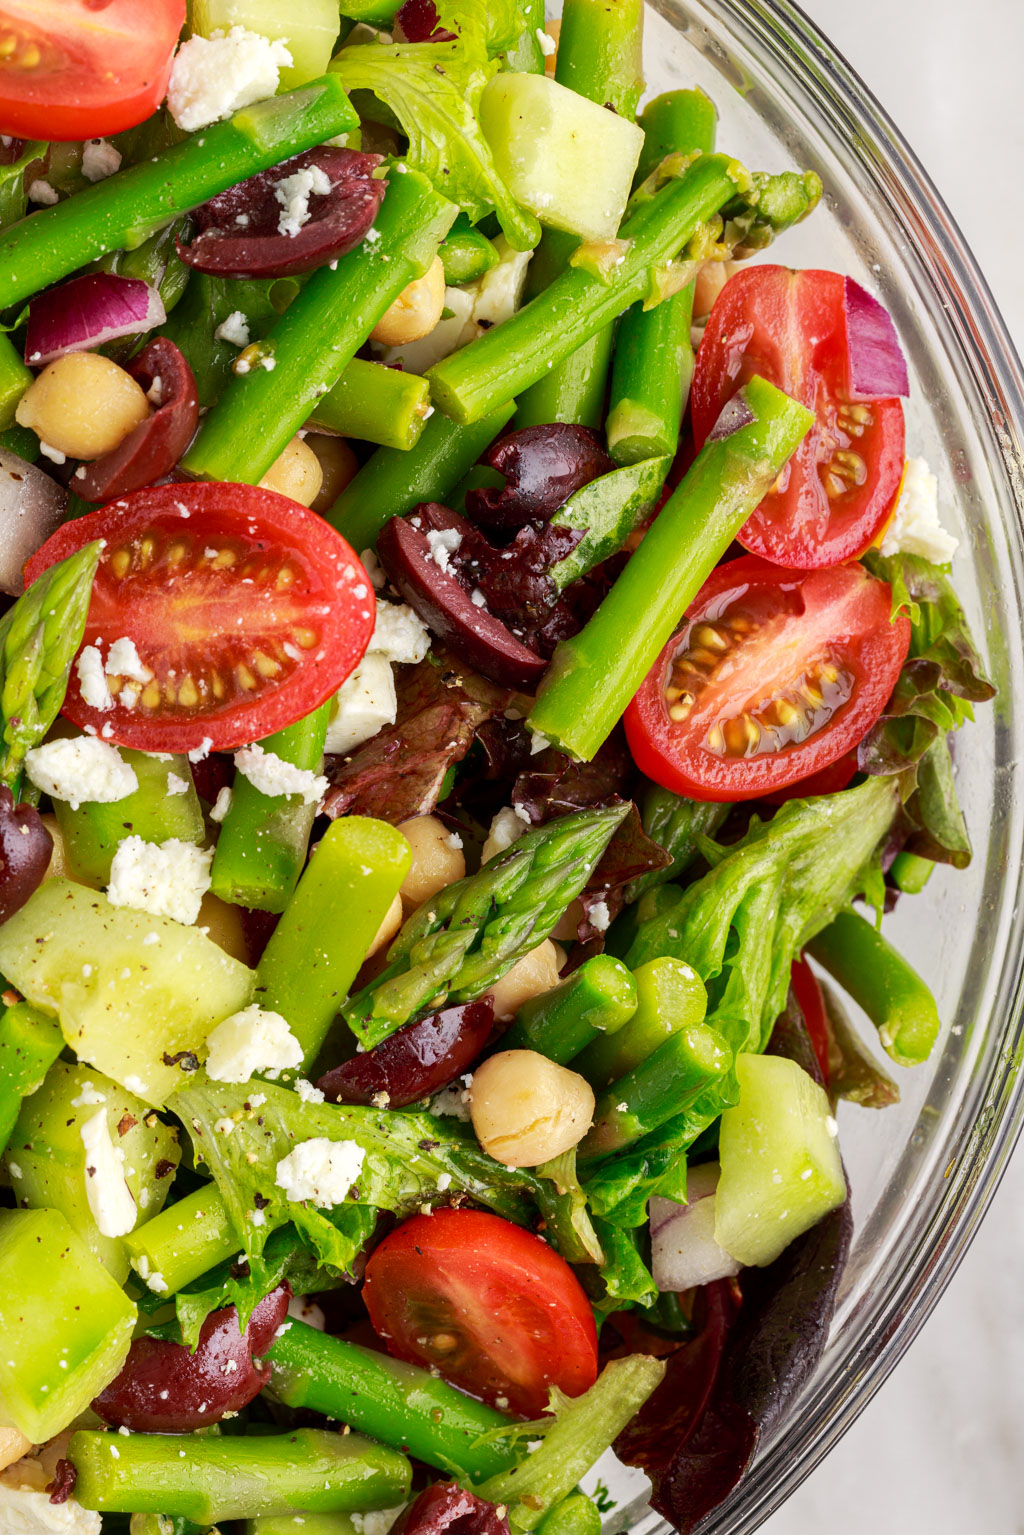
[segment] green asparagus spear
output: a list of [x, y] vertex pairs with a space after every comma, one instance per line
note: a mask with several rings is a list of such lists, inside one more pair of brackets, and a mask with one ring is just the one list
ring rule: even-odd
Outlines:
[[504, 852], [490, 859], [478, 873], [453, 883], [421, 907], [406, 922], [389, 950], [389, 964], [378, 977], [348, 1000], [343, 1011], [351, 1030], [367, 1047], [374, 1046], [426, 1007], [468, 1001], [485, 993], [519, 959], [542, 942], [584, 886], [629, 806], [618, 805], [570, 814], [525, 834]]
[[589, 959], [556, 988], [527, 1002], [519, 1009], [515, 1024], [503, 1041], [504, 1047], [533, 1049], [562, 1065], [566, 1064], [593, 1041], [616, 1034], [631, 1019], [637, 1007], [637, 987], [633, 976], [620, 961], [603, 954]]
[[457, 426], [437, 410], [430, 417], [416, 446], [407, 453], [381, 447], [367, 462], [342, 493], [325, 517], [359, 553], [374, 546], [381, 527], [391, 517], [404, 514], [423, 501], [446, 502], [449, 494], [511, 418], [515, 404], [508, 401], [471, 426]]
[[573, 1493], [551, 1508], [539, 1526], [540, 1535], [600, 1535], [602, 1525], [600, 1512], [591, 1498], [581, 1493]]
[[405, 1455], [350, 1434], [303, 1428], [279, 1435], [189, 1437], [185, 1452], [180, 1435], [139, 1433], [125, 1436], [81, 1430], [70, 1439], [68, 1458], [77, 1471], [76, 1498], [84, 1508], [105, 1511], [161, 1512], [170, 1509], [200, 1523], [292, 1512], [368, 1510], [393, 1506], [408, 1495], [412, 1470]]
[[293, 1514], [278, 1516], [262, 1516], [246, 1521], [245, 1535], [359, 1535], [364, 1526], [364, 1520], [357, 1514], [359, 1521], [358, 1528], [351, 1514], [340, 1512], [314, 1514]]
[[373, 243], [364, 241], [337, 262], [316, 271], [259, 345], [260, 356], [245, 374], [237, 374], [204, 421], [181, 465], [194, 477], [256, 484], [316, 407], [318, 399], [330, 391], [380, 318], [409, 282], [424, 275], [458, 210], [435, 192], [425, 178], [414, 171], [394, 165], [375, 226], [378, 237]]
[[[222, 900], [249, 908], [277, 912], [283, 911], [294, 890], [306, 859], [316, 806], [297, 795], [267, 796], [239, 773], [235, 777], [230, 807], [223, 821], [211, 870], [211, 888]], [[320, 771], [331, 706], [331, 701], [262, 743], [265, 749], [298, 768]]]
[[205, 826], [187, 757], [183, 754], [170, 755], [170, 760], [127, 748], [121, 753], [136, 775], [138, 787], [130, 796], [113, 803], [85, 802], [73, 809], [67, 801], [55, 800], [54, 809], [65, 844], [69, 874], [76, 880], [99, 887], [108, 884], [113, 858], [120, 844], [133, 834], [155, 844], [174, 839], [199, 845], [205, 841]]
[[17, 404], [35, 377], [23, 362], [20, 353], [5, 333], [0, 339], [0, 430], [6, 430], [14, 425]]
[[898, 889], [907, 894], [918, 894], [924, 889], [934, 872], [936, 865], [930, 860], [903, 850], [895, 858], [889, 871], [891, 877]]
[[320, 1332], [296, 1320], [277, 1337], [267, 1356], [273, 1367], [273, 1394], [292, 1409], [309, 1409], [345, 1423], [383, 1443], [401, 1447], [417, 1459], [446, 1472], [455, 1471], [474, 1479], [493, 1475], [515, 1461], [514, 1438], [504, 1443], [495, 1431], [512, 1424], [501, 1413], [456, 1390], [433, 1373]]
[[0, 740], [0, 781], [13, 789], [19, 779], [26, 752], [41, 741], [53, 723], [63, 703], [72, 661], [82, 640], [101, 544], [94, 541], [43, 573], [0, 620], [0, 714], [3, 724]]
[[[608, 371], [611, 363], [613, 327], [608, 325], [564, 358], [554, 364], [534, 383], [522, 391], [517, 404], [516, 429], [556, 422], [568, 422], [599, 430], [603, 419]], [[560, 231], [546, 231], [545, 237], [557, 235]], [[579, 243], [569, 236], [573, 248]]]
[[499, 254], [493, 242], [472, 225], [465, 213], [460, 213], [437, 252], [443, 264], [446, 286], [459, 286], [474, 282], [499, 263]]
[[39, 1089], [48, 1071], [63, 1050], [63, 1037], [57, 1022], [24, 1000], [6, 1008], [0, 1019], [0, 1156], [6, 1147], [18, 1117], [22, 1100]]
[[264, 1007], [281, 1013], [302, 1045], [306, 1067], [317, 1057], [331, 1023], [408, 871], [411, 850], [405, 837], [385, 822], [350, 815], [333, 823], [322, 839], [263, 954], [257, 973], [257, 998]]
[[689, 1107], [705, 1089], [721, 1079], [732, 1065], [733, 1053], [722, 1035], [705, 1023], [688, 1024], [671, 1035], [663, 1044], [626, 1075], [613, 1082], [596, 1103], [593, 1126], [579, 1147], [580, 1161], [622, 1150]]
[[671, 261], [702, 226], [750, 180], [739, 164], [722, 156], [703, 156], [634, 212], [621, 227], [622, 255], [606, 277], [597, 276], [580, 265], [569, 266], [547, 289], [505, 322], [436, 364], [428, 373], [435, 404], [457, 422], [473, 421], [543, 377], [548, 370], [601, 331], [626, 307], [651, 293], [653, 270]]
[[417, 375], [354, 357], [333, 388], [317, 402], [307, 424], [311, 429], [325, 429], [349, 437], [406, 452], [413, 448], [419, 440], [430, 413], [429, 384]]
[[181, 1516], [169, 1516], [151, 1513], [135, 1513], [131, 1517], [128, 1529], [130, 1535], [209, 1535], [209, 1526], [201, 1526]]
[[663, 956], [641, 966], [634, 972], [637, 1000], [636, 1010], [627, 1024], [613, 1035], [596, 1039], [574, 1065], [594, 1086], [602, 1087], [631, 1071], [649, 1057], [672, 1035], [682, 1029], [701, 1022], [707, 1013], [707, 994], [703, 983], [692, 967], [680, 960]]
[[809, 952], [864, 1011], [878, 1030], [880, 1042], [894, 1061], [903, 1066], [915, 1066], [927, 1059], [937, 1039], [941, 1025], [934, 997], [921, 977], [870, 922], [850, 911], [843, 911], [808, 944]]
[[167, 1294], [173, 1294], [221, 1262], [237, 1253], [240, 1245], [223, 1201], [214, 1185], [210, 1184], [186, 1196], [139, 1226], [124, 1239], [133, 1266], [143, 1279], [158, 1274]]
[[543, 680], [530, 719], [530, 727], [578, 757], [589, 760], [609, 734], [708, 575], [771, 486], [814, 420], [814, 414], [756, 376], [742, 389], [736, 409], [744, 408], [751, 418], [728, 436], [707, 442], [684, 480], [663, 508], [645, 538], [590, 621], [578, 635], [560, 644]]
[[21, 301], [108, 252], [136, 248], [174, 218], [241, 181], [331, 137], [357, 127], [358, 120], [337, 77], [330, 75], [299, 89], [247, 107], [181, 143], [51, 207], [41, 209], [0, 233], [0, 309]]
[[580, 489], [562, 505], [551, 520], [552, 526], [562, 526], [583, 531], [584, 537], [570, 553], [552, 566], [549, 573], [559, 592], [618, 551], [655, 505], [672, 460], [666, 456], [627, 466], [600, 477]]

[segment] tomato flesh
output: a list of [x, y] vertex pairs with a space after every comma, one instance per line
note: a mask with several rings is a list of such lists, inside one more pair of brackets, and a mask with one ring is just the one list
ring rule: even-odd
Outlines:
[[689, 609], [685, 626], [667, 645], [625, 713], [628, 745], [640, 769], [665, 788], [697, 799], [729, 801], [759, 797], [820, 772], [847, 754], [881, 716], [909, 648], [910, 624], [904, 614], [890, 624], [891, 588], [857, 564], [816, 571], [787, 570], [747, 555], [715, 569]]
[[185, 751], [211, 740], [213, 749], [231, 749], [282, 729], [327, 700], [355, 668], [368, 646], [376, 618], [372, 584], [350, 545], [321, 518], [283, 496], [253, 486], [213, 483], [167, 485], [140, 491], [64, 525], [36, 552], [26, 569], [26, 582], [94, 539], [104, 540], [83, 642], [100, 647], [105, 661], [116, 638], [132, 639], [147, 677], [108, 677], [115, 706], [102, 711], [83, 700], [77, 668], [73, 668], [62, 712], [80, 727], [91, 727], [113, 743], [152, 751]]
[[166, 93], [174, 49], [185, 18], [185, 0], [0, 0], [0, 131], [30, 139], [77, 140], [116, 133], [138, 125], [153, 113]]
[[444, 1209], [405, 1221], [378, 1246], [368, 1261], [363, 1294], [373, 1326], [393, 1355], [408, 1362], [436, 1368], [445, 1379], [504, 1410], [535, 1418], [547, 1410], [549, 1390], [554, 1385], [570, 1396], [579, 1395], [595, 1382], [598, 1365], [596, 1329], [592, 1311], [580, 1284], [566, 1262], [539, 1238], [490, 1213]]
[[752, 375], [759, 374], [815, 412], [816, 423], [738, 536], [745, 549], [789, 568], [815, 569], [856, 558], [870, 546], [892, 511], [905, 463], [905, 424], [900, 399], [867, 400], [850, 397], [844, 278], [826, 271], [793, 271], [777, 266], [759, 266], [739, 272], [728, 281], [714, 305], [698, 351], [691, 395], [692, 426], [697, 447], [703, 446], [727, 401]]

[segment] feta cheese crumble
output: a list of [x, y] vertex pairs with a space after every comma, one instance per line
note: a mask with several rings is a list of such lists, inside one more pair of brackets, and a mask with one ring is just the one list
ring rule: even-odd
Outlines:
[[22, 1460], [0, 1475], [0, 1528], [8, 1535], [102, 1535], [102, 1521], [99, 1513], [86, 1510], [71, 1496], [64, 1504], [53, 1505], [44, 1486], [35, 1487], [13, 1480], [25, 1464]]
[[383, 654], [391, 662], [399, 664], [417, 664], [425, 658], [431, 645], [429, 631], [416, 612], [409, 605], [392, 603], [378, 598], [376, 602], [376, 620], [368, 651]]
[[279, 1013], [251, 1004], [218, 1023], [208, 1036], [206, 1070], [212, 1080], [244, 1084], [258, 1071], [274, 1078], [283, 1070], [297, 1069], [302, 1063], [302, 1048], [286, 1021]]
[[535, 35], [542, 53], [546, 57], [550, 57], [555, 54], [557, 47], [555, 39], [542, 27], [538, 26], [535, 30]]
[[218, 824], [224, 821], [231, 808], [233, 801], [233, 792], [230, 786], [224, 786], [218, 792], [217, 797], [209, 813], [210, 820]]
[[444, 529], [440, 530], [430, 529], [425, 534], [430, 552], [429, 557], [443, 573], [450, 569], [450, 555], [457, 550], [462, 540], [462, 535], [455, 529]]
[[528, 815], [518, 807], [504, 807], [496, 813], [491, 822], [481, 856], [484, 863], [497, 854], [503, 852], [531, 826]]
[[124, 1236], [133, 1230], [137, 1217], [136, 1205], [125, 1179], [122, 1165], [111, 1138], [105, 1109], [101, 1108], [80, 1126], [80, 1134], [85, 1150], [85, 1189], [89, 1207], [102, 1236], [114, 1238]]
[[280, 70], [293, 64], [292, 52], [279, 40], [271, 41], [236, 24], [227, 34], [217, 30], [209, 39], [194, 34], [179, 47], [173, 62], [167, 98], [168, 108], [176, 124], [187, 132], [192, 132], [231, 115], [245, 106], [274, 96], [280, 81]]
[[127, 636], [122, 636], [113, 642], [109, 650], [105, 669], [107, 676], [118, 677], [145, 684], [152, 680], [153, 672], [142, 663], [135, 642]]
[[44, 179], [39, 178], [32, 181], [28, 188], [28, 194], [29, 200], [40, 205], [51, 206], [59, 202], [59, 195], [50, 183]]
[[202, 899], [210, 887], [213, 849], [204, 849], [179, 839], [170, 839], [160, 844], [145, 841], [134, 834], [119, 844], [113, 860], [107, 894], [111, 904], [145, 911], [153, 915], [169, 917], [186, 925], [194, 924], [199, 914]]
[[611, 922], [610, 910], [607, 901], [601, 900], [591, 904], [589, 911], [589, 920], [592, 927], [598, 932], [606, 932]]
[[96, 646], [88, 645], [80, 651], [75, 664], [82, 700], [89, 707], [104, 712], [113, 708], [114, 701], [108, 686], [104, 669], [101, 651]]
[[327, 196], [332, 190], [331, 180], [319, 166], [312, 165], [300, 169], [292, 174], [279, 180], [274, 189], [275, 198], [282, 208], [278, 224], [278, 233], [294, 238], [310, 220], [309, 200], [311, 195]]
[[169, 772], [167, 776], [166, 785], [166, 791], [169, 796], [186, 795], [190, 786], [188, 780], [173, 772]]
[[344, 1201], [362, 1168], [366, 1152], [354, 1140], [332, 1141], [323, 1136], [300, 1142], [291, 1153], [277, 1163], [275, 1175], [276, 1186], [283, 1190], [288, 1200], [298, 1202], [310, 1200], [319, 1208], [330, 1208]]
[[250, 343], [250, 334], [247, 316], [240, 309], [231, 312], [223, 322], [214, 330], [214, 338], [242, 348], [247, 347]]
[[303, 1078], [298, 1078], [294, 1084], [295, 1092], [303, 1102], [313, 1104], [322, 1104], [325, 1100], [325, 1095], [323, 1091], [317, 1088], [309, 1081]]
[[82, 160], [82, 173], [86, 180], [94, 183], [113, 175], [119, 170], [122, 160], [122, 156], [115, 146], [104, 138], [95, 138], [85, 143]]
[[950, 562], [960, 542], [942, 527], [939, 514], [938, 481], [923, 458], [908, 459], [894, 514], [885, 531], [880, 547], [881, 555], [888, 556], [902, 552], [921, 556], [941, 566]]
[[25, 758], [26, 773], [35, 787], [55, 798], [67, 802], [74, 811], [83, 803], [116, 803], [138, 790], [138, 781], [135, 772], [122, 758], [115, 747], [96, 737], [84, 736], [54, 739], [28, 751]]
[[257, 744], [242, 748], [234, 754], [235, 769], [260, 791], [270, 797], [286, 795], [299, 795], [305, 804], [315, 804], [324, 796], [329, 786], [327, 778], [308, 769], [299, 768]]
[[394, 723], [397, 716], [397, 696], [391, 664], [386, 655], [371, 651], [366, 654], [354, 673], [344, 683], [336, 696], [325, 742], [325, 752], [340, 754], [349, 752], [374, 736], [386, 724]]

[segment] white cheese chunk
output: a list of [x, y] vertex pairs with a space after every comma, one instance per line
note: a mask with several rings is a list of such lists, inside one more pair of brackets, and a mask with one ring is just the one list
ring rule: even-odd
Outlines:
[[73, 810], [82, 803], [116, 803], [138, 790], [138, 782], [135, 772], [121, 757], [116, 748], [99, 738], [84, 736], [55, 739], [28, 751], [25, 759], [26, 771], [32, 783], [53, 798], [68, 802]]
[[216, 800], [209, 812], [209, 819], [216, 823], [222, 823], [230, 811], [233, 801], [233, 790], [228, 786], [224, 786], [218, 792]]
[[501, 258], [498, 264], [490, 269], [479, 281], [477, 297], [473, 308], [472, 319], [477, 326], [492, 328], [508, 319], [520, 306], [532, 251], [519, 252], [510, 246], [504, 236], [498, 236], [494, 242]]
[[84, 146], [82, 161], [82, 173], [86, 180], [94, 183], [107, 178], [119, 170], [122, 159], [121, 154], [113, 144], [101, 137], [87, 141]]
[[101, 652], [99, 647], [88, 645], [80, 651], [75, 664], [82, 700], [88, 706], [102, 712], [112, 709], [114, 701], [107, 683]]
[[908, 459], [894, 514], [885, 531], [880, 547], [883, 557], [902, 552], [919, 555], [941, 566], [950, 562], [960, 542], [942, 527], [939, 514], [938, 480], [924, 459]]
[[59, 194], [49, 182], [41, 178], [32, 180], [28, 188], [28, 196], [30, 201], [45, 206], [52, 206], [59, 202]]
[[531, 823], [527, 814], [517, 808], [505, 807], [497, 812], [492, 819], [481, 856], [483, 863], [502, 852], [530, 828]]
[[235, 769], [261, 792], [269, 797], [298, 794], [306, 804], [315, 804], [324, 796], [329, 786], [328, 779], [309, 770], [297, 767], [257, 744], [242, 748], [234, 754]]
[[173, 772], [169, 772], [167, 776], [166, 785], [166, 791], [168, 796], [177, 796], [187, 794], [190, 784], [188, 780]]
[[198, 917], [202, 899], [210, 887], [213, 849], [204, 849], [179, 839], [171, 839], [161, 844], [147, 842], [138, 836], [130, 836], [120, 843], [114, 856], [107, 893], [111, 904], [145, 911], [153, 915], [169, 917], [186, 925], [194, 924]]
[[302, 1063], [303, 1051], [285, 1019], [278, 1013], [252, 1004], [220, 1022], [208, 1036], [206, 1070], [212, 1080], [245, 1084], [257, 1071], [275, 1078], [283, 1070], [297, 1069]]
[[214, 330], [214, 338], [242, 348], [247, 347], [251, 341], [248, 319], [242, 310], [236, 310], [231, 312], [223, 322]]
[[593, 903], [590, 907], [588, 915], [591, 926], [598, 932], [606, 932], [611, 922], [610, 910], [607, 901], [602, 900]]
[[391, 1508], [348, 1515], [358, 1535], [387, 1535], [406, 1506], [404, 1503]]
[[271, 41], [256, 33], [236, 25], [226, 34], [217, 32], [209, 39], [194, 34], [179, 47], [173, 63], [166, 102], [176, 124], [187, 132], [192, 132], [228, 116], [250, 104], [273, 96], [278, 88], [281, 69], [293, 65], [292, 52], [279, 40]]
[[275, 1177], [277, 1186], [283, 1190], [290, 1201], [298, 1202], [310, 1200], [319, 1208], [330, 1208], [343, 1202], [359, 1175], [365, 1156], [365, 1150], [353, 1140], [332, 1141], [325, 1137], [317, 1137], [299, 1143], [289, 1155], [277, 1163]]
[[430, 551], [429, 557], [443, 573], [450, 569], [450, 555], [457, 550], [462, 540], [462, 535], [455, 529], [429, 529], [425, 535]]
[[152, 671], [142, 663], [135, 642], [127, 636], [122, 636], [113, 642], [109, 651], [105, 669], [108, 676], [117, 677], [137, 682], [144, 685], [152, 679], [153, 675]]
[[424, 659], [430, 649], [430, 635], [426, 626], [410, 606], [388, 602], [378, 598], [376, 604], [376, 622], [368, 651], [382, 653], [391, 662], [402, 664], [416, 664]]
[[349, 752], [374, 736], [386, 724], [394, 723], [397, 713], [397, 698], [391, 663], [384, 654], [370, 651], [366, 654], [356, 671], [348, 678], [336, 696], [332, 716], [328, 727], [325, 745], [325, 752], [340, 754]]
[[133, 1230], [137, 1220], [137, 1207], [125, 1179], [123, 1166], [111, 1139], [105, 1108], [101, 1108], [80, 1126], [80, 1134], [86, 1153], [84, 1174], [86, 1195], [90, 1210], [101, 1234], [113, 1238], [124, 1236]]
[[[101, 1535], [102, 1523], [100, 1513], [86, 1510], [73, 1498], [69, 1498], [64, 1504], [52, 1505], [45, 1490], [38, 1490], [25, 1486], [11, 1485], [8, 1480], [9, 1473], [5, 1473], [0, 1479], [0, 1529], [7, 1535]], [[18, 1468], [11, 1467], [10, 1474]]]
[[278, 181], [274, 189], [275, 198], [282, 208], [278, 224], [278, 233], [294, 238], [310, 220], [309, 200], [311, 195], [328, 195], [332, 189], [332, 183], [321, 167], [311, 164]]

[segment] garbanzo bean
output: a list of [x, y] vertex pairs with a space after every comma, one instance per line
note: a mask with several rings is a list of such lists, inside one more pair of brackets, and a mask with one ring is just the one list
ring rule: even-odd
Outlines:
[[302, 506], [309, 507], [316, 500], [323, 482], [323, 473], [318, 456], [302, 438], [297, 436], [292, 438], [259, 482], [261, 487], [285, 495]]
[[369, 949], [364, 957], [364, 961], [377, 953], [391, 942], [403, 922], [404, 910], [401, 894], [397, 894], [385, 915]]
[[150, 412], [149, 402], [139, 383], [115, 363], [98, 353], [74, 351], [47, 364], [18, 403], [16, 422], [35, 431], [42, 442], [68, 456], [92, 461], [112, 451]]
[[582, 1076], [531, 1050], [509, 1050], [490, 1057], [475, 1071], [470, 1092], [470, 1108], [474, 1130], [485, 1151], [506, 1166], [533, 1167], [557, 1157], [579, 1143], [592, 1123], [596, 1099], [590, 1086]]
[[729, 261], [708, 261], [700, 270], [695, 280], [693, 315], [695, 320], [703, 320], [709, 315], [719, 294], [737, 267], [736, 263]]
[[400, 891], [406, 912], [418, 906], [442, 889], [466, 875], [465, 857], [457, 840], [437, 817], [426, 815], [407, 820], [398, 828], [409, 842], [412, 852], [411, 864]]
[[0, 1425], [0, 1471], [14, 1464], [23, 1458], [32, 1449], [32, 1442], [28, 1439], [16, 1428]]
[[500, 1020], [511, 1019], [525, 1002], [554, 988], [559, 982], [559, 970], [562, 959], [555, 944], [547, 939], [511, 967], [492, 989], [495, 1017]]
[[208, 891], [203, 897], [196, 925], [207, 929], [209, 938], [225, 952], [242, 963], [249, 965], [252, 959], [239, 907], [224, 901]]
[[435, 257], [425, 276], [411, 282], [385, 312], [371, 334], [371, 339], [387, 346], [404, 345], [430, 334], [439, 322], [444, 308], [445, 283], [443, 266], [439, 257]]
[[320, 464], [322, 479], [321, 489], [311, 506], [315, 511], [326, 512], [359, 470], [359, 461], [348, 440], [343, 437], [311, 432], [305, 439], [306, 444], [315, 454]]

